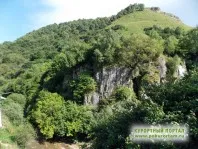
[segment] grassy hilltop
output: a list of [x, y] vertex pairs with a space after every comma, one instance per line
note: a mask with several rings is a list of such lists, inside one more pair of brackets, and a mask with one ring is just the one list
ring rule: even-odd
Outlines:
[[144, 33], [144, 29], [150, 27], [151, 27], [154, 25], [156, 25], [163, 28], [169, 27], [172, 28], [180, 27], [186, 30], [188, 30], [192, 28], [186, 25], [180, 20], [170, 15], [167, 14], [169, 13], [165, 13], [160, 11], [154, 11], [147, 8], [143, 11], [136, 11], [136, 12], [125, 15], [111, 23], [110, 27], [117, 25], [122, 25], [127, 28], [127, 30], [122, 32], [123, 34], [140, 33]]

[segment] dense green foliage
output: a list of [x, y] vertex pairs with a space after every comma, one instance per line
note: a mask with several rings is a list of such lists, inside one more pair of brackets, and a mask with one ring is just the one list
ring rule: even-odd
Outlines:
[[55, 93], [51, 93], [46, 91], [41, 91], [39, 95], [38, 100], [33, 110], [31, 115], [34, 120], [37, 124], [41, 132], [44, 136], [46, 138], [53, 138], [54, 135], [62, 137], [65, 136], [72, 136], [77, 137], [77, 133], [87, 134], [91, 126], [92, 120], [92, 114], [91, 109], [89, 109], [83, 106], [78, 106], [77, 104], [70, 102], [65, 102], [61, 96]]
[[190, 72], [190, 74], [186, 76], [183, 80], [179, 81], [174, 84], [170, 83], [161, 85], [160, 87], [158, 86], [153, 86], [148, 88], [147, 91], [147, 95], [151, 97], [152, 100], [158, 104], [158, 105], [163, 106], [163, 109], [166, 115], [162, 122], [175, 123], [188, 124], [189, 126], [190, 136], [191, 142], [188, 143], [190, 144], [186, 144], [187, 149], [188, 148], [195, 148], [195, 145], [198, 140], [197, 141], [198, 135], [198, 129], [197, 131], [198, 121], [197, 119], [198, 115], [198, 111], [197, 107], [198, 103], [197, 96], [197, 87], [198, 89], [197, 78], [198, 80], [197, 70], [195, 70]]
[[80, 75], [77, 79], [73, 80], [72, 84], [71, 82], [71, 87], [73, 92], [73, 96], [74, 100], [76, 100], [77, 103], [83, 104], [83, 100], [85, 96], [86, 95], [87, 95], [95, 91], [96, 89], [96, 83], [94, 79], [87, 75]]
[[135, 34], [125, 39], [123, 37], [122, 41], [121, 50], [120, 48], [117, 52], [117, 57], [119, 60], [120, 65], [122, 65], [134, 71], [133, 80], [134, 86], [134, 90], [138, 98], [140, 95], [142, 79], [142, 78], [149, 73], [151, 65], [152, 67], [157, 60], [157, 59], [163, 51], [163, 48], [161, 42], [158, 40], [152, 39], [149, 37], [145, 35], [137, 35]]
[[180, 55], [184, 57], [186, 60], [187, 58], [187, 67], [192, 68], [195, 66], [196, 68], [197, 66], [198, 59], [197, 61], [198, 44], [197, 40], [198, 34], [198, 28], [196, 28], [194, 29], [189, 32], [180, 40], [180, 44], [179, 44], [181, 51], [180, 50]]
[[116, 15], [111, 17], [111, 21], [112, 19], [113, 21], [117, 19], [123, 17], [121, 16], [126, 15], [132, 13], [136, 11], [143, 11], [144, 9], [144, 4], [132, 4], [134, 5], [129, 5], [129, 6], [122, 10]]
[[[36, 135], [30, 123], [31, 122], [37, 132], [38, 136], [44, 139], [60, 139], [76, 141], [89, 141], [92, 147], [97, 149], [132, 148], [168, 148], [172, 149], [177, 148], [196, 148], [198, 135], [197, 128], [198, 124], [197, 117], [197, 95], [198, 91], [197, 80], [197, 49], [198, 27], [187, 32], [186, 27], [181, 22], [159, 12], [155, 12], [144, 8], [144, 4], [133, 4], [121, 11], [115, 16], [107, 18], [101, 18], [85, 20], [80, 20], [59, 24], [53, 24], [32, 32], [13, 42], [5, 42], [0, 45], [0, 93], [5, 93], [6, 101], [1, 101], [1, 105], [6, 128], [0, 131], [0, 141], [2, 141], [1, 134], [4, 134], [8, 139], [18, 143], [23, 149], [28, 141]], [[144, 144], [132, 142], [129, 138], [131, 126], [138, 123], [143, 124], [174, 123], [187, 123], [190, 127], [190, 142], [183, 145], [171, 143], [153, 144]], [[116, 84], [110, 96], [101, 96], [102, 89], [101, 84], [106, 89], [109, 84], [103, 84], [108, 76], [104, 69], [110, 69], [115, 67], [129, 70], [128, 78], [133, 84], [122, 83], [126, 76], [118, 76], [120, 74], [110, 74], [117, 79], [121, 77], [120, 84]], [[163, 84], [159, 77], [159, 58], [165, 58], [167, 70], [166, 77]], [[182, 79], [178, 74], [178, 66], [187, 63], [188, 75]], [[92, 94], [100, 96], [98, 105], [93, 105], [85, 100], [92, 100]], [[99, 72], [102, 72], [103, 77]]]
[[18, 145], [22, 148], [24, 148], [26, 145], [28, 140], [33, 139], [35, 136], [35, 132], [33, 128], [29, 122], [24, 118], [24, 110], [26, 102], [26, 99], [24, 95], [15, 93], [11, 93], [7, 98], [2, 104], [2, 112], [4, 113], [3, 118], [4, 120], [5, 118], [5, 124], [6, 128], [0, 131], [2, 131], [3, 142], [4, 140], [4, 132], [8, 132], [7, 136], [9, 138], [5, 139], [5, 143], [6, 142], [9, 140], [11, 140], [11, 142], [17, 142]]
[[61, 110], [63, 106], [63, 103], [64, 101], [62, 97], [55, 93], [49, 93], [45, 91], [41, 91], [39, 95], [38, 100], [35, 106], [35, 107], [32, 112], [32, 118], [36, 120], [34, 121], [37, 123], [40, 130], [43, 135], [47, 137], [45, 138], [52, 138], [54, 134], [55, 129], [56, 117], [56, 116], [61, 114]]
[[137, 98], [135, 94], [132, 89], [127, 87], [122, 86], [117, 88], [116, 87], [114, 95], [116, 100], [118, 101], [121, 100], [121, 101], [125, 100], [136, 99]]

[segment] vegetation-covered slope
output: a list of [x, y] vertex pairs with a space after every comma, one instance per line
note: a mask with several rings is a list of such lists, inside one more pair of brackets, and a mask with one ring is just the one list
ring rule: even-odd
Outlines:
[[[7, 99], [1, 103], [2, 111], [6, 120], [5, 128], [0, 132], [5, 135], [0, 141], [9, 141], [17, 142], [22, 148], [25, 147], [27, 140], [35, 136], [34, 128], [41, 139], [62, 139], [72, 141], [80, 141], [89, 142], [93, 148], [102, 148], [106, 149], [123, 148], [145, 148], [149, 146], [142, 144], [137, 144], [129, 139], [129, 129], [133, 123], [139, 122], [145, 124], [166, 123], [186, 123], [190, 125], [190, 132], [191, 142], [184, 145], [180, 145], [172, 143], [158, 144], [150, 144], [149, 148], [196, 148], [197, 134], [197, 109], [195, 105], [197, 104], [197, 57], [197, 28], [188, 31], [189, 27], [185, 26], [181, 22], [159, 12], [155, 12], [148, 9], [144, 10], [144, 5], [140, 4], [135, 4], [128, 7], [121, 11], [116, 15], [109, 18], [100, 18], [93, 20], [81, 20], [58, 24], [53, 24], [32, 32], [18, 39], [14, 42], [6, 42], [0, 45], [0, 92]], [[101, 94], [101, 82], [105, 82], [106, 68], [110, 70], [113, 68], [122, 68], [129, 70], [128, 80], [133, 86], [128, 86], [123, 83], [117, 84], [111, 93], [108, 97], [101, 96], [98, 105], [94, 106], [88, 102], [89, 96]], [[159, 57], [162, 57], [166, 63], [167, 70], [164, 84], [160, 84], [154, 76], [159, 75]], [[178, 72], [178, 65], [182, 65], [185, 60], [190, 74], [180, 81], [174, 74]], [[104, 75], [102, 77], [95, 75], [102, 71]], [[109, 82], [107, 80], [103, 87], [107, 88]], [[111, 71], [113, 76], [117, 76], [116, 72]], [[148, 95], [147, 101], [145, 98], [144, 94]], [[183, 92], [183, 96], [179, 96]]]
[[159, 11], [155, 11], [148, 9], [143, 10], [145, 11], [140, 11], [122, 16], [122, 17], [114, 21], [110, 26], [120, 25], [124, 26], [127, 30], [123, 33], [125, 34], [138, 33], [143, 33], [145, 28], [151, 27], [154, 25], [156, 25], [163, 28], [169, 27], [172, 28], [180, 27], [186, 30], [190, 30], [188, 29], [192, 28], [186, 25], [181, 21], [177, 18], [176, 18], [172, 15]]

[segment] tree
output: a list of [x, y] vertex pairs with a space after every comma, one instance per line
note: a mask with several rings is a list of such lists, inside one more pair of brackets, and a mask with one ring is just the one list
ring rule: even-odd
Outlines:
[[197, 59], [198, 51], [198, 27], [194, 29], [193, 29], [190, 31], [179, 41], [179, 45], [181, 50], [179, 51], [182, 56], [187, 60], [187, 66], [188, 68], [192, 68], [193, 65], [197, 65], [198, 63], [198, 57]]
[[79, 106], [75, 103], [68, 101], [65, 102], [61, 96], [56, 93], [52, 93], [45, 91], [41, 91], [37, 100], [37, 102], [31, 113], [31, 117], [37, 125], [40, 131], [46, 139], [53, 138], [54, 134], [56, 136], [64, 137], [62, 136], [70, 137], [74, 138], [78, 136], [78, 134], [88, 135], [89, 132], [92, 126], [93, 120], [93, 116], [90, 108], [85, 106]]
[[178, 43], [178, 39], [174, 36], [171, 36], [167, 38], [165, 42], [165, 51], [164, 52], [169, 55], [173, 56], [175, 53]]
[[98, 149], [121, 148], [125, 148], [126, 143], [126, 139], [130, 134], [131, 125], [139, 123], [146, 124], [151, 124], [160, 122], [164, 116], [164, 113], [162, 107], [153, 102], [149, 100], [144, 100], [146, 101], [141, 102], [137, 100], [136, 102], [132, 101], [119, 101], [110, 106], [104, 107], [105, 108], [95, 114], [98, 119], [97, 124], [94, 126], [93, 131], [94, 142], [93, 143], [93, 148]]
[[174, 122], [182, 124], [188, 124], [190, 129], [189, 128], [190, 140], [188, 144], [186, 144], [186, 148], [196, 148], [198, 139], [198, 128], [197, 130], [198, 122], [198, 107], [197, 109], [198, 101], [198, 93], [197, 95], [198, 89], [197, 79], [198, 80], [197, 70], [196, 69], [192, 71], [181, 80], [177, 82], [173, 83], [162, 84], [157, 86], [153, 86], [147, 87], [146, 92], [147, 95], [155, 102], [159, 105], [162, 106], [166, 116], [162, 121], [164, 123], [169, 123]]
[[149, 73], [149, 67], [155, 63], [160, 54], [163, 52], [163, 48], [162, 43], [157, 40], [151, 38], [145, 35], [141, 34], [134, 34], [128, 38], [122, 38], [122, 42], [121, 47], [120, 49], [117, 49], [117, 58], [118, 64], [123, 65], [128, 68], [130, 68], [133, 72], [137, 72], [132, 77], [134, 85], [134, 90], [138, 98], [141, 85], [142, 78], [148, 73]]
[[82, 105], [85, 95], [87, 95], [95, 91], [96, 89], [96, 84], [95, 80], [91, 77], [90, 76], [81, 74], [82, 75], [77, 76], [79, 77], [71, 83], [71, 87], [73, 92], [73, 97], [76, 101], [77, 103], [81, 103]]
[[67, 69], [65, 68], [69, 68], [75, 65], [76, 63], [74, 56], [75, 55], [70, 54], [68, 57], [66, 54], [62, 53], [60, 53], [60, 54], [56, 56], [52, 64], [51, 68], [54, 73], [61, 72], [59, 71], [64, 71]]
[[30, 125], [32, 124], [26, 123], [23, 124], [16, 128], [16, 134], [17, 135], [13, 136], [13, 138], [17, 143], [20, 147], [21, 148], [26, 148], [27, 143], [31, 140], [35, 138], [36, 134], [32, 126]]
[[[76, 137], [80, 136], [81, 133], [85, 136], [87, 136], [89, 134], [94, 121], [93, 116], [91, 109], [91, 108], [84, 106], [80, 105], [80, 106], [75, 103], [70, 101], [66, 101], [61, 111], [61, 114], [57, 115], [56, 114], [55, 131], [56, 135], [59, 136], [64, 137], [62, 136], [71, 137], [75, 139], [76, 139]], [[81, 136], [81, 139], [83, 139], [82, 136], [82, 134]]]
[[160, 11], [160, 8], [158, 7], [151, 7], [151, 10], [154, 11]]
[[3, 63], [14, 63], [18, 65], [20, 65], [24, 63], [25, 63], [26, 59], [20, 54], [16, 53], [11, 53], [7, 54], [7, 55], [3, 57], [2, 62]]
[[143, 11], [145, 7], [144, 4], [139, 4], [139, 11]]
[[33, 110], [32, 111], [31, 116], [37, 125], [40, 130], [41, 133], [47, 138], [52, 138], [55, 132], [56, 120], [57, 115], [61, 115], [61, 112], [64, 105], [64, 101], [62, 97], [56, 93], [52, 93], [45, 91], [41, 91], [37, 100], [37, 102]]
[[183, 35], [185, 31], [184, 30], [183, 28], [179, 27], [178, 26], [175, 30], [175, 34], [178, 36], [179, 36]]
[[93, 44], [93, 55], [94, 61], [97, 67], [98, 66], [104, 66], [113, 65], [115, 62], [115, 55], [116, 49], [120, 47], [120, 35], [114, 31], [112, 30], [107, 30], [97, 36], [97, 42]]
[[153, 30], [151, 30], [146, 31], [145, 29], [146, 33], [146, 34], [152, 38], [160, 40], [162, 40], [162, 38], [156, 30], [152, 29]]
[[178, 71], [177, 73], [178, 67], [181, 63], [182, 65], [182, 62], [181, 57], [180, 59], [177, 55], [173, 57], [169, 57], [168, 56], [166, 65], [168, 69], [167, 74], [167, 80], [170, 81], [176, 81], [174, 80], [178, 79]]

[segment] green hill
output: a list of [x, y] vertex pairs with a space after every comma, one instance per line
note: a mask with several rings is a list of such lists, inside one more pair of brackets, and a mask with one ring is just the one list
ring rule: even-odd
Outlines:
[[154, 24], [163, 28], [168, 27], [172, 28], [181, 27], [187, 30], [191, 29], [192, 28], [186, 25], [180, 20], [169, 14], [162, 12], [153, 11], [149, 9], [145, 9], [144, 11], [136, 11], [136, 12], [125, 15], [111, 23], [110, 27], [117, 25], [121, 25], [127, 28], [124, 33], [126, 34], [135, 33], [143, 33], [144, 29], [145, 28], [152, 27]]
[[[13, 42], [5, 42], [0, 45], [0, 95], [7, 99], [0, 101], [0, 108], [2, 109], [3, 127], [0, 131], [0, 144], [16, 143], [22, 148], [26, 148], [27, 142], [33, 139], [40, 141], [48, 140], [53, 141], [85, 142], [82, 148], [106, 149], [117, 148], [166, 148], [173, 149], [178, 148], [177, 144], [152, 144], [149, 146], [142, 144], [133, 144], [129, 139], [129, 130], [133, 123], [157, 124], [160, 123], [177, 123], [188, 124], [191, 129], [191, 135], [193, 139], [181, 149], [195, 148], [197, 140], [197, 109], [196, 105], [198, 96], [197, 71], [183, 81], [179, 81], [179, 67], [193, 65], [198, 66], [197, 60], [198, 38], [198, 27], [188, 32], [187, 31], [192, 28], [184, 24], [175, 16], [167, 13], [145, 9], [143, 4], [134, 4], [127, 7], [114, 16], [94, 19], [84, 19], [58, 24], [52, 24], [29, 33]], [[167, 82], [170, 84], [162, 84], [159, 82]]]

